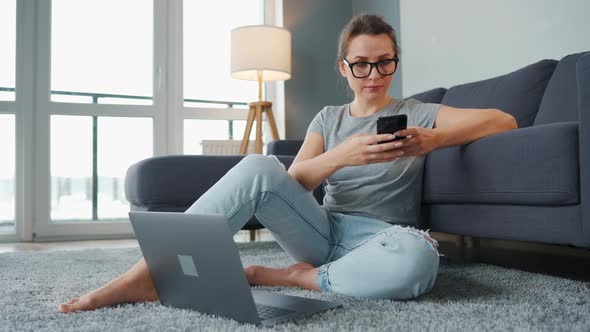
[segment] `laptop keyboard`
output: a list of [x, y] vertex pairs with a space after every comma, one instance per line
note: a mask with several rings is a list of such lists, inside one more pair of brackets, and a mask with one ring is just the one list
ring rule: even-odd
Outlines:
[[296, 311], [276, 307], [265, 305], [260, 304], [256, 304], [257, 309], [259, 316], [261, 320], [264, 320], [281, 316], [295, 312]]

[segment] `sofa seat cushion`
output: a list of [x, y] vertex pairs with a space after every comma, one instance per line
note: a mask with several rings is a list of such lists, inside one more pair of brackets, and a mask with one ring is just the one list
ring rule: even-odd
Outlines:
[[445, 93], [442, 104], [453, 107], [464, 108], [496, 108], [508, 113], [515, 117], [519, 127], [527, 127], [532, 125], [534, 121], [547, 84], [557, 64], [557, 60], [542, 60], [511, 73], [494, 78], [452, 87]]
[[562, 205], [577, 204], [579, 200], [579, 176], [578, 123], [565, 122], [518, 129], [486, 137], [465, 145], [435, 150], [426, 157], [424, 179], [423, 200], [424, 204], [504, 204], [527, 205]]

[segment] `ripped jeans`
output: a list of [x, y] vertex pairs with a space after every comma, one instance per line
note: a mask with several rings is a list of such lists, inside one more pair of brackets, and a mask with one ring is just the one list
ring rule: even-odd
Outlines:
[[283, 164], [275, 156], [247, 155], [223, 177], [196, 201], [185, 213], [225, 215], [233, 235], [237, 233], [253, 215], [269, 230], [282, 249], [297, 262], [307, 262], [318, 268], [316, 283], [324, 291], [345, 295], [381, 299], [405, 299], [414, 298], [429, 291], [434, 286], [439, 266], [438, 244], [423, 231], [410, 227], [389, 224], [381, 220], [361, 216], [330, 211], [318, 204], [311, 191], [305, 188], [287, 172]]

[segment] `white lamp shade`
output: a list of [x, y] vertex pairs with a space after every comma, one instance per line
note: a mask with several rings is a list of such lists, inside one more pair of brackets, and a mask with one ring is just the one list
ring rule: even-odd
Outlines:
[[291, 36], [289, 31], [280, 27], [265, 25], [258, 25], [254, 26], [247, 26], [236, 28], [231, 31], [231, 76], [238, 79], [247, 80], [258, 80], [258, 73], [261, 72], [263, 81], [274, 81], [287, 80], [291, 78]]

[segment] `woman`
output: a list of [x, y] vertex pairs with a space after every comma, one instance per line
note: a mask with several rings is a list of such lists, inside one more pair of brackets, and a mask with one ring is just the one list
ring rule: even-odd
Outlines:
[[[388, 96], [387, 92], [397, 68], [399, 51], [393, 28], [376, 15], [362, 15], [353, 18], [341, 33], [338, 52], [338, 69], [355, 95], [352, 102], [342, 106], [325, 108], [313, 119], [302, 146], [288, 172], [275, 157], [259, 155], [248, 155], [194, 203], [185, 213], [208, 213], [225, 215], [234, 234], [254, 215], [269, 230], [280, 245], [297, 263], [283, 269], [249, 266], [245, 270], [248, 281], [256, 285], [296, 286], [308, 289], [371, 298], [410, 299], [428, 292], [435, 283], [439, 261], [437, 243], [424, 232], [411, 227], [417, 223], [424, 155], [437, 148], [464, 144], [488, 135], [516, 128], [514, 117], [495, 109], [458, 109], [442, 105], [398, 100]], [[127, 272], [100, 288], [59, 306], [61, 312], [88, 310], [123, 302], [154, 301], [158, 299], [146, 264], [143, 258]], [[393, 138], [388, 134], [375, 135], [377, 117], [405, 113], [408, 117], [408, 129], [395, 133], [404, 140], [380, 144]], [[323, 207], [316, 202], [311, 191], [327, 179], [326, 194]]]

